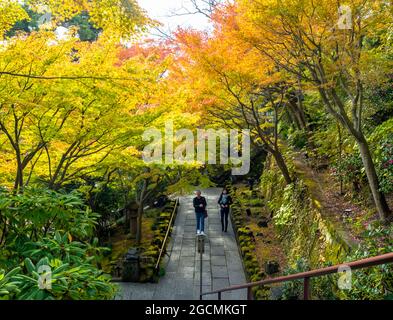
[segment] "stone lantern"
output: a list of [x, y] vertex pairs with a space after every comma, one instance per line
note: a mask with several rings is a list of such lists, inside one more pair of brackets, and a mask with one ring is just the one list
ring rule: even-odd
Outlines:
[[131, 248], [125, 255], [123, 260], [122, 281], [127, 282], [138, 282], [140, 277], [140, 249], [138, 248]]

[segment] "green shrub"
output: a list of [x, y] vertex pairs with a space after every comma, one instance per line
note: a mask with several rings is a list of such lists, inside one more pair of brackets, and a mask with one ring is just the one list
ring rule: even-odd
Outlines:
[[257, 288], [257, 289], [253, 291], [254, 297], [257, 300], [268, 300], [270, 296], [269, 293], [269, 289], [264, 287], [260, 288]]
[[[158, 258], [160, 250], [166, 235], [168, 228], [171, 216], [175, 206], [175, 201], [170, 201], [163, 209], [161, 213], [156, 216], [152, 226], [153, 234], [153, 238], [150, 245], [144, 253], [144, 256], [151, 256], [154, 261], [154, 263], [144, 265], [142, 274], [140, 278], [140, 282], [157, 282], [160, 276], [160, 275], [164, 274], [163, 268], [160, 268], [158, 273], [155, 269], [155, 264]], [[169, 234], [171, 234], [173, 227], [170, 225]], [[166, 253], [166, 248], [163, 248], [163, 252]], [[168, 240], [166, 244], [167, 246]]]
[[[33, 300], [73, 300], [114, 299], [118, 288], [111, 281], [111, 277], [98, 269], [96, 262], [96, 255], [103, 249], [84, 244], [78, 242], [70, 241], [67, 234], [63, 235], [56, 231], [54, 238], [44, 238], [39, 242], [31, 242], [25, 246], [29, 249], [20, 254], [23, 259], [22, 268], [11, 270], [12, 275], [8, 277], [8, 286], [11, 285], [11, 289], [17, 283], [17, 291], [8, 289], [0, 292], [0, 297], [10, 299]], [[45, 289], [41, 289], [38, 285], [40, 276], [43, 276], [43, 271], [50, 271], [50, 282], [50, 286]]]
[[[333, 274], [335, 275], [330, 275], [312, 278], [310, 283], [311, 283], [312, 296], [316, 297], [317, 299], [324, 300], [335, 300], [338, 298], [336, 293], [337, 289], [338, 274]], [[323, 267], [327, 267], [332, 264], [327, 264]]]
[[[297, 280], [293, 281], [289, 281], [284, 283], [282, 287], [282, 295], [279, 299], [285, 300], [289, 300], [298, 299], [302, 296], [303, 292], [303, 280]], [[299, 259], [294, 267], [287, 267], [282, 274], [287, 275], [303, 272], [311, 270], [310, 269], [308, 264], [306, 260], [302, 259]]]
[[[352, 273], [352, 286], [351, 290], [339, 290], [338, 295], [340, 299], [369, 300], [377, 300], [386, 299], [393, 294], [393, 264], [387, 264], [374, 267], [357, 270]], [[393, 226], [385, 227], [377, 223], [374, 225], [369, 225], [367, 229], [364, 233], [364, 239], [362, 244], [347, 257], [348, 262], [365, 258], [393, 252], [393, 240], [392, 236], [393, 232]]]
[[[351, 289], [339, 289], [338, 282], [340, 275], [336, 274], [313, 278], [311, 281], [311, 290], [313, 298], [329, 300], [339, 299], [362, 300], [379, 300], [390, 299], [393, 293], [393, 266], [390, 264], [356, 270], [351, 273]], [[391, 235], [393, 230], [393, 226], [388, 227], [380, 226], [377, 222], [376, 225], [370, 225], [364, 233], [364, 239], [362, 243], [359, 247], [346, 257], [346, 262], [349, 262], [383, 254], [393, 252], [393, 241]], [[300, 297], [303, 293], [303, 279], [284, 283], [283, 290], [282, 299], [292, 299], [296, 297]], [[284, 274], [292, 274], [310, 270], [308, 262], [303, 259], [299, 259], [295, 267], [286, 269]], [[326, 267], [332, 264], [327, 262], [321, 267]]]
[[249, 206], [252, 207], [262, 207], [264, 204], [264, 200], [259, 198], [254, 198], [249, 200]]
[[386, 193], [393, 192], [393, 133], [389, 137], [380, 144], [380, 150], [378, 160], [377, 158], [378, 164], [378, 173], [380, 181], [380, 191]]
[[297, 131], [294, 131], [288, 135], [288, 140], [291, 146], [295, 147], [297, 149], [302, 149], [306, 146], [308, 141], [307, 134], [305, 131], [299, 130], [295, 130]]
[[359, 154], [348, 154], [338, 161], [332, 165], [332, 170], [333, 176], [337, 177], [338, 182], [341, 178], [344, 183], [352, 183], [356, 192], [359, 190], [361, 185], [365, 178], [363, 162]]
[[242, 227], [244, 228], [239, 228], [238, 231], [239, 235], [243, 235], [247, 237], [251, 237], [253, 236], [253, 232], [248, 228], [250, 227]]
[[[256, 257], [254, 241], [254, 236], [252, 231], [249, 227], [245, 226], [246, 221], [245, 221], [242, 210], [241, 198], [236, 197], [234, 203], [232, 207], [232, 215], [234, 224], [234, 228], [237, 235], [238, 242], [243, 256], [244, 267], [248, 277], [251, 281], [255, 281], [250, 279], [259, 279], [263, 274], [260, 269], [260, 267]], [[263, 290], [260, 290], [258, 296], [263, 297], [264, 295]], [[244, 195], [248, 196], [252, 192], [246, 191]]]
[[43, 189], [26, 189], [23, 194], [14, 194], [7, 192], [0, 192], [0, 210], [3, 216], [8, 222], [8, 232], [5, 241], [7, 243], [38, 241], [45, 236], [53, 236], [55, 231], [59, 231], [68, 232], [73, 238], [77, 238], [81, 240], [87, 240], [92, 236], [99, 216], [91, 211], [83, 202], [81, 195], [75, 192], [67, 194], [59, 193], [51, 190]]
[[8, 300], [17, 295], [20, 291], [19, 287], [18, 289], [19, 282], [15, 280], [15, 276], [20, 273], [22, 267], [18, 267], [13, 269], [7, 273], [6, 274], [4, 270], [0, 270], [0, 300]]
[[250, 277], [250, 281], [253, 282], [257, 282], [263, 280], [265, 278], [265, 274], [263, 272], [259, 271], [258, 272], [254, 274]]
[[245, 258], [246, 260], [246, 256], [247, 254], [252, 256], [252, 254], [255, 250], [255, 246], [250, 244], [249, 245], [241, 246], [241, 251], [243, 255]]
[[244, 260], [247, 261], [251, 261], [253, 257], [253, 255], [251, 253], [247, 252], [242, 256], [244, 256]]

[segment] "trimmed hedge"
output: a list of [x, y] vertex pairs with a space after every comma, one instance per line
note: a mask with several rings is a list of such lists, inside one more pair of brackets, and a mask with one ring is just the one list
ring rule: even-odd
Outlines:
[[[153, 237], [150, 246], [146, 248], [141, 257], [140, 272], [140, 282], [158, 282], [159, 278], [159, 274], [155, 271], [155, 266], [159, 257], [160, 250], [165, 237], [172, 213], [174, 209], [176, 201], [170, 201], [163, 209], [162, 213], [159, 214], [155, 219], [152, 226], [153, 233]], [[163, 254], [167, 251], [165, 246]], [[172, 225], [170, 229], [170, 235], [172, 231]], [[174, 220], [177, 213], [176, 209]], [[167, 246], [168, 240], [166, 244]]]
[[[245, 270], [247, 275], [248, 281], [252, 282], [259, 281], [265, 278], [266, 274], [262, 271], [256, 256], [255, 247], [255, 237], [253, 233], [246, 224], [245, 213], [240, 200], [232, 195], [233, 201], [232, 210], [232, 222], [242, 257]], [[268, 289], [264, 287], [254, 287], [252, 290], [255, 299], [260, 300], [268, 299], [269, 295]], [[227, 188], [231, 194], [234, 195], [234, 190], [232, 186], [228, 186]]]

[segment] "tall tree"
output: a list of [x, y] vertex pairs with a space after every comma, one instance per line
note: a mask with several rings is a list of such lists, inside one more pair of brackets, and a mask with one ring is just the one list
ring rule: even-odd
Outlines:
[[230, 12], [225, 15], [216, 13], [212, 18], [215, 24], [214, 33], [210, 36], [196, 31], [180, 30], [177, 35], [177, 40], [183, 53], [178, 60], [181, 66], [179, 72], [183, 74], [183, 79], [200, 95], [195, 95], [194, 103], [199, 104], [201, 110], [221, 124], [232, 129], [242, 129], [246, 128], [251, 131], [252, 141], [257, 148], [265, 150], [273, 156], [287, 184], [291, 184], [292, 180], [281, 149], [279, 135], [279, 124], [283, 110], [293, 102], [288, 96], [292, 85], [286, 81], [284, 75], [276, 70], [273, 64], [245, 42], [238, 39], [236, 35], [238, 27]]
[[389, 220], [391, 213], [384, 196], [380, 190], [379, 181], [368, 143], [363, 131], [363, 123], [365, 107], [365, 89], [370, 82], [384, 82], [391, 65], [384, 51], [392, 51], [386, 36], [392, 23], [391, 4], [385, 1], [370, 1], [354, 0], [349, 2], [351, 11], [345, 24], [340, 16], [341, 2], [327, 0], [316, 2], [309, 0], [282, 1], [278, 0], [243, 0], [237, 8], [239, 23], [244, 26], [242, 34], [244, 39], [279, 66], [303, 81], [312, 85], [319, 93], [327, 111], [343, 125], [357, 142], [375, 204], [381, 220]]

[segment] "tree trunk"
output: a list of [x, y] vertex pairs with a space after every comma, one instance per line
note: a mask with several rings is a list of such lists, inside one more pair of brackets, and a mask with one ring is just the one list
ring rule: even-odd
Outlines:
[[[368, 143], [361, 130], [361, 122], [360, 124], [361, 117], [359, 117], [357, 123], [352, 123], [351, 121], [345, 112], [345, 107], [335, 90], [331, 90], [332, 104], [327, 94], [324, 90], [320, 89], [319, 91], [327, 109], [350, 133], [355, 139], [360, 149], [360, 153], [365, 170], [373, 200], [381, 220], [388, 223], [391, 218], [391, 212], [385, 198], [384, 194], [379, 189], [379, 181], [373, 160], [371, 154]], [[338, 112], [333, 109], [334, 103], [338, 108]]]
[[292, 183], [292, 179], [289, 172], [288, 168], [285, 162], [285, 160], [280, 152], [274, 151], [275, 152], [271, 152], [275, 160], [277, 165], [282, 173], [286, 183], [288, 185]]
[[147, 188], [148, 188], [148, 183], [147, 179], [144, 179], [140, 195], [139, 194], [139, 199], [137, 202], [138, 206], [137, 221], [137, 229], [136, 240], [138, 245], [142, 244], [141, 243], [142, 237], [142, 222], [144, 210], [144, 206]]
[[22, 161], [21, 156], [19, 150], [17, 150], [16, 153], [17, 165], [17, 169], [15, 181], [14, 186], [14, 192], [20, 192], [23, 187], [23, 173], [24, 175]]
[[296, 117], [295, 112], [293, 109], [293, 108], [289, 102], [288, 107], [287, 109], [286, 109], [288, 117], [290, 121], [291, 122], [295, 125], [297, 130], [302, 130], [302, 127], [300, 122], [298, 118]]
[[298, 104], [294, 101], [289, 101], [289, 109], [295, 119], [295, 123], [296, 123], [298, 128], [303, 131], [306, 132], [308, 131], [307, 123], [305, 115], [303, 109], [299, 108]]
[[384, 195], [379, 189], [379, 182], [377, 174], [375, 167], [369, 148], [368, 144], [363, 135], [356, 140], [359, 146], [361, 156], [365, 170], [368, 180], [369, 186], [371, 190], [375, 204], [381, 220], [385, 222], [388, 222], [391, 215], [391, 212], [389, 208]]
[[[338, 138], [338, 153], [339, 161], [341, 164], [343, 157], [343, 143], [342, 132], [341, 127], [339, 122], [337, 122]], [[340, 195], [343, 195], [344, 193], [343, 183], [344, 183], [342, 174], [341, 173], [339, 178], [340, 180]]]
[[306, 117], [303, 101], [304, 93], [302, 86], [301, 77], [299, 76], [297, 77], [298, 83], [298, 90], [296, 90], [297, 102], [297, 108], [299, 111], [299, 113], [300, 119], [303, 124], [303, 125], [305, 132], [308, 132], [309, 131], [307, 118]]
[[141, 244], [142, 236], [142, 229], [143, 211], [143, 203], [140, 203], [138, 207], [137, 225], [137, 229], [136, 238], [137, 245], [139, 245]]

